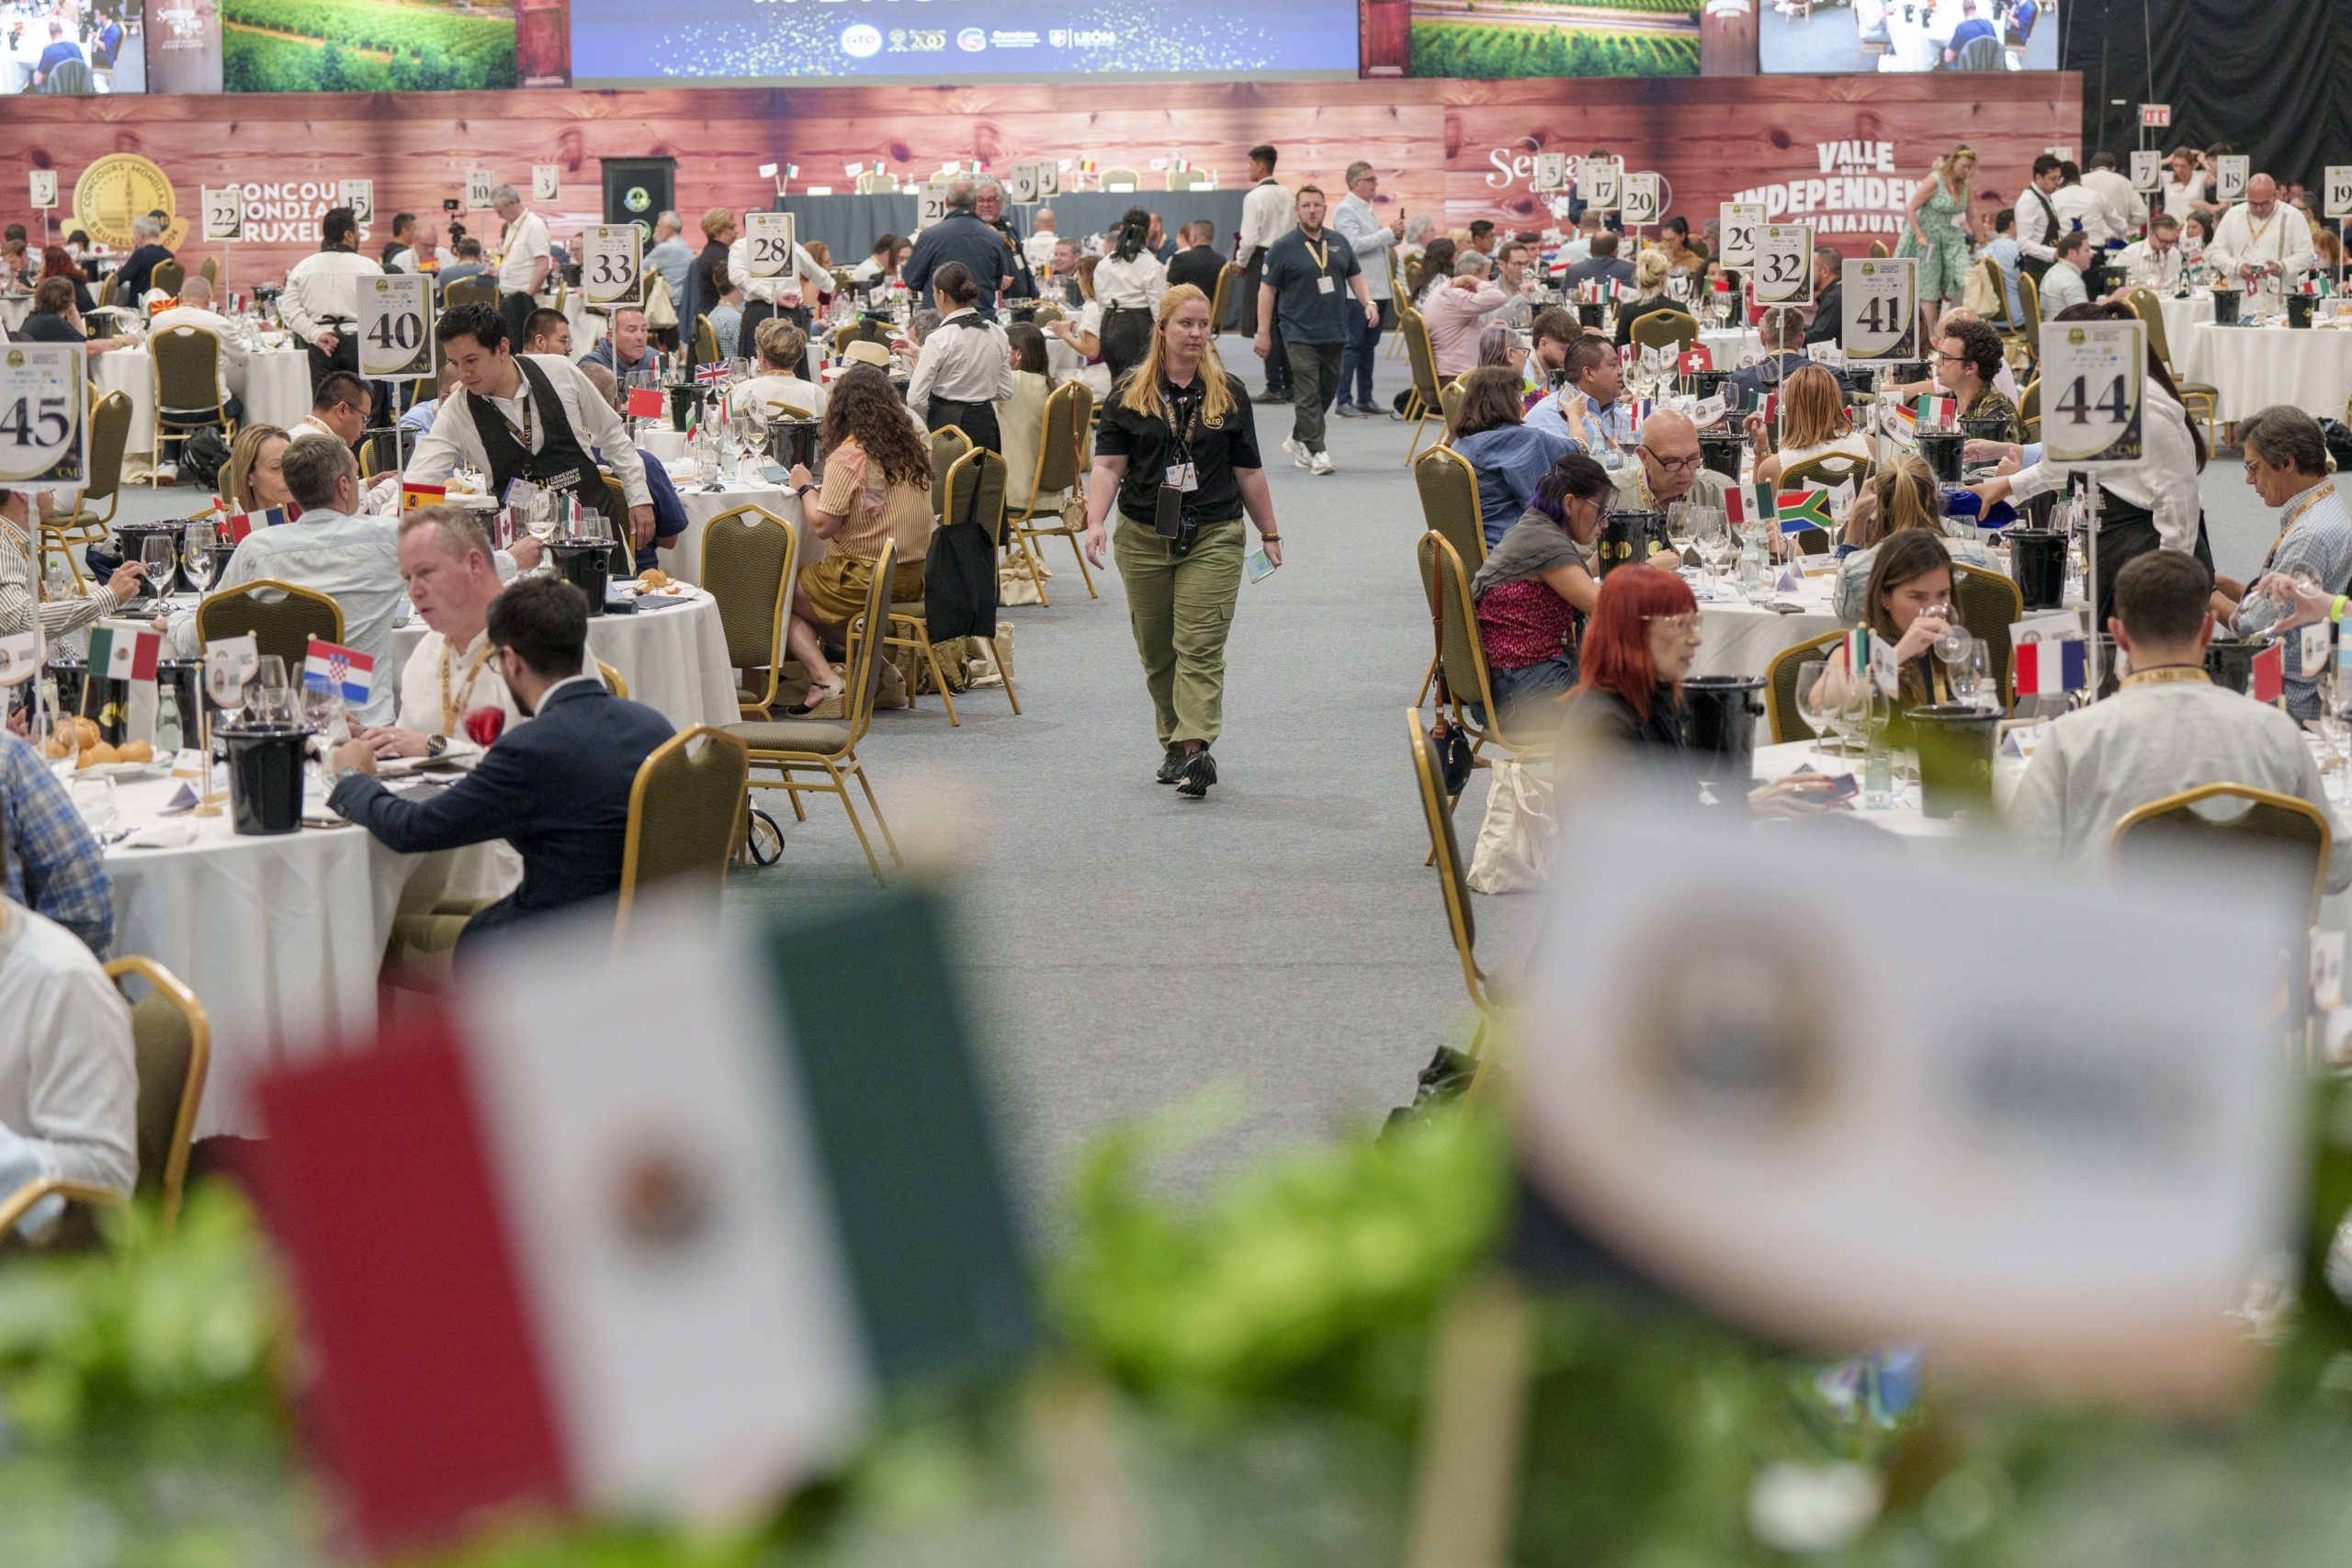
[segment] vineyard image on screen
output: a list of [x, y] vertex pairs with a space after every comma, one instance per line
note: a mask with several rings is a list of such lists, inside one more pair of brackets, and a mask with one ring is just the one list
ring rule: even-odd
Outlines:
[[515, 25], [513, 6], [434, 0], [222, 0], [224, 87], [232, 92], [452, 90], [509, 87], [515, 85]]
[[1543, 77], [1698, 75], [1702, 0], [1413, 0], [1409, 75], [1486, 79]]

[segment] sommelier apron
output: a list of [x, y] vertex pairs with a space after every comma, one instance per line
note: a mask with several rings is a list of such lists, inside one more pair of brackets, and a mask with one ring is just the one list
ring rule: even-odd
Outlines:
[[491, 468], [491, 496], [502, 500], [511, 480], [521, 477], [549, 490], [568, 490], [584, 510], [604, 515], [613, 527], [615, 570], [626, 576], [634, 572], [634, 547], [626, 503], [604, 481], [594, 459], [580, 445], [559, 398], [546, 376], [522, 355], [514, 361], [532, 392], [525, 414], [529, 424], [545, 424], [538, 452], [529, 451], [526, 430], [517, 430], [488, 399], [468, 395], [467, 405]]

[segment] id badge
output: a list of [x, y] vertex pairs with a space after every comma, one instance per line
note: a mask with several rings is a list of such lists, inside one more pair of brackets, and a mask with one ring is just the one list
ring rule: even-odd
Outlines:
[[1318, 276], [1317, 283], [1318, 292], [1327, 295], [1335, 292], [1335, 281], [1329, 274]]
[[1164, 477], [1164, 487], [1181, 493], [1188, 493], [1197, 490], [1198, 486], [1195, 464], [1189, 461], [1167, 465]]

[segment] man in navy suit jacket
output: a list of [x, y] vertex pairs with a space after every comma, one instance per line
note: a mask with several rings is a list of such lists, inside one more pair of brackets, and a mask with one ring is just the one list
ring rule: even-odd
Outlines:
[[1619, 281], [1630, 288], [1635, 276], [1635, 266], [1618, 256], [1619, 240], [1615, 234], [1605, 231], [1593, 237], [1591, 255], [1569, 266], [1564, 276], [1564, 286], [1571, 292], [1585, 282], [1593, 279]]
[[506, 897], [473, 915], [458, 939], [458, 953], [519, 922], [580, 903], [615, 896], [619, 888], [631, 789], [641, 762], [673, 734], [671, 722], [651, 707], [613, 697], [584, 664], [588, 604], [578, 588], [559, 580], [533, 578], [515, 582], [490, 604], [486, 627], [492, 662], [530, 722], [506, 729], [470, 773], [445, 791], [415, 800], [396, 797], [376, 781], [374, 750], [364, 739], [346, 742], [333, 754], [339, 779], [329, 799], [334, 808], [398, 852], [428, 852], [504, 838], [525, 863], [521, 886]]

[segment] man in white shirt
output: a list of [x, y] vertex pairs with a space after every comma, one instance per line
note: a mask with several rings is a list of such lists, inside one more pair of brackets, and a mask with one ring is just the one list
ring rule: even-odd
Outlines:
[[314, 389], [335, 370], [356, 372], [356, 357], [357, 277], [382, 276], [379, 264], [356, 253], [357, 227], [352, 208], [330, 208], [322, 220], [322, 249], [291, 268], [277, 304], [280, 320], [289, 332], [309, 345], [311, 378]]
[[2048, 321], [2071, 306], [2087, 303], [2087, 291], [2083, 271], [2089, 265], [2090, 243], [2087, 235], [2078, 231], [2063, 235], [2055, 247], [2055, 262], [2042, 276], [2040, 297], [2042, 320]]
[[1051, 261], [1056, 244], [1059, 239], [1057, 230], [1057, 219], [1052, 208], [1040, 206], [1034, 216], [1032, 232], [1023, 243], [1024, 256], [1033, 269], [1045, 267]]
[[297, 443], [309, 439], [324, 438], [349, 451], [365, 433], [372, 414], [372, 388], [354, 375], [337, 371], [317, 386], [311, 412], [288, 430], [289, 440]]
[[536, 295], [546, 286], [553, 266], [553, 245], [545, 220], [526, 209], [514, 185], [502, 183], [492, 189], [492, 208], [504, 225], [497, 273], [501, 312], [506, 321], [510, 341], [523, 342], [530, 312], [537, 308]]
[[[1267, 254], [1273, 243], [1293, 227], [1293, 197], [1272, 178], [1279, 153], [1270, 143], [1252, 147], [1248, 157], [1251, 187], [1246, 194], [1236, 260], [1243, 270], [1236, 330], [1251, 338], [1272, 325], [1259, 321], [1261, 286]], [[1271, 333], [1272, 349], [1266, 362], [1266, 386], [1258, 401], [1285, 401], [1290, 398], [1288, 357], [1280, 333]]]
[[1394, 319], [1389, 254], [1403, 236], [1404, 221], [1401, 215], [1384, 224], [1374, 205], [1378, 185], [1377, 175], [1370, 163], [1358, 160], [1346, 172], [1348, 193], [1333, 210], [1329, 225], [1347, 240], [1355, 253], [1372, 299], [1380, 309], [1380, 321], [1369, 324], [1354, 311], [1348, 314], [1349, 335], [1341, 365], [1335, 413], [1340, 417], [1363, 417], [1384, 412], [1375, 401], [1374, 388], [1374, 356], [1383, 329]]
[[2061, 187], [2064, 164], [2054, 154], [2042, 153], [2032, 164], [2030, 182], [2017, 205], [2018, 243], [2024, 272], [2039, 282], [2055, 260], [2055, 241], [2067, 230], [2060, 220], [2052, 195]]
[[[2015, 834], [2029, 850], [2089, 866], [2108, 862], [2115, 824], [2140, 806], [2211, 783], [2237, 784], [2305, 800], [2335, 821], [2314, 759], [2294, 720], [2272, 706], [2211, 683], [2203, 663], [2211, 624], [2206, 606], [2211, 576], [2196, 558], [2162, 549], [2134, 558], [2117, 577], [2109, 629], [2128, 668], [2115, 696], [2057, 719], [2045, 728], [2007, 815]], [[2324, 880], [2333, 893], [2352, 886], [2352, 840], [2339, 827], [2332, 840]]]
[[2247, 182], [2245, 202], [2230, 209], [2222, 219], [2203, 258], [2219, 275], [2236, 282], [2256, 297], [2265, 310], [2278, 310], [2282, 288], [2291, 288], [2315, 263], [2315, 250], [2308, 221], [2301, 210], [2280, 200], [2275, 180], [2267, 174], [2257, 174]]
[[2124, 240], [2140, 231], [2147, 222], [2149, 214], [2146, 201], [2132, 186], [2129, 176], [2120, 171], [2115, 154], [2102, 152], [2094, 155], [2081, 180], [2084, 188], [2093, 194], [2102, 205], [2108, 236]]
[[174, 308], [157, 312], [151, 321], [151, 336], [184, 327], [198, 328], [213, 334], [219, 343], [218, 391], [233, 417], [239, 417], [246, 389], [248, 352], [241, 331], [212, 309], [214, 299], [212, 285], [198, 273], [185, 279]]
[[2128, 285], [2149, 287], [2161, 296], [2169, 296], [2180, 283], [2185, 258], [2180, 244], [2182, 224], [2168, 212], [2156, 213], [2150, 220], [2148, 238], [2127, 246], [2118, 256], [2118, 264]]
[[2070, 163], [2062, 164], [2060, 187], [2050, 195], [2050, 201], [2058, 217], [2062, 233], [2077, 229], [2089, 238], [2094, 253], [2101, 249], [2109, 238], [2121, 238], [2120, 234], [2110, 232], [2107, 205], [2097, 192], [2083, 184], [2079, 170]]
[[[137, 1175], [137, 1070], [129, 1009], [87, 946], [69, 930], [28, 908], [0, 889], [0, 1018], [8, 1021], [0, 1031], [0, 1194], [14, 1192], [29, 1182], [51, 1179], [85, 1184], [129, 1197]], [[63, 1203], [44, 1199], [19, 1224], [19, 1232], [38, 1240], [55, 1224]], [[5, 818], [0, 818], [0, 865], [7, 862]]]
[[804, 303], [814, 304], [817, 295], [832, 288], [831, 272], [817, 263], [805, 247], [796, 243], [790, 265], [782, 274], [768, 277], [752, 276], [750, 230], [747, 223], [729, 246], [727, 263], [728, 276], [745, 292], [738, 336], [739, 345], [754, 341], [759, 323], [775, 315], [799, 309]]
[[[333, 597], [342, 612], [345, 644], [375, 660], [371, 696], [355, 716], [366, 724], [388, 723], [395, 711], [390, 650], [391, 629], [401, 617], [405, 599], [393, 530], [381, 519], [359, 514], [360, 488], [356, 461], [348, 447], [331, 440], [303, 439], [288, 445], [281, 463], [284, 481], [300, 513], [294, 521], [252, 532], [231, 557], [215, 589], [216, 593], [265, 579], [295, 584]], [[183, 611], [172, 617], [172, 637], [176, 646], [192, 647], [194, 611]]]
[[[561, 358], [512, 355], [501, 316], [483, 306], [462, 306], [445, 313], [435, 333], [441, 355], [456, 371], [459, 389], [443, 399], [431, 432], [419, 443], [406, 471], [412, 480], [437, 484], [463, 462], [488, 474], [492, 495], [500, 495], [518, 477], [547, 488], [570, 490], [587, 510], [604, 512], [639, 547], [653, 537], [655, 516], [642, 459], [628, 436], [626, 423], [575, 366]], [[592, 454], [601, 452], [623, 491], [627, 511], [616, 517]]]

